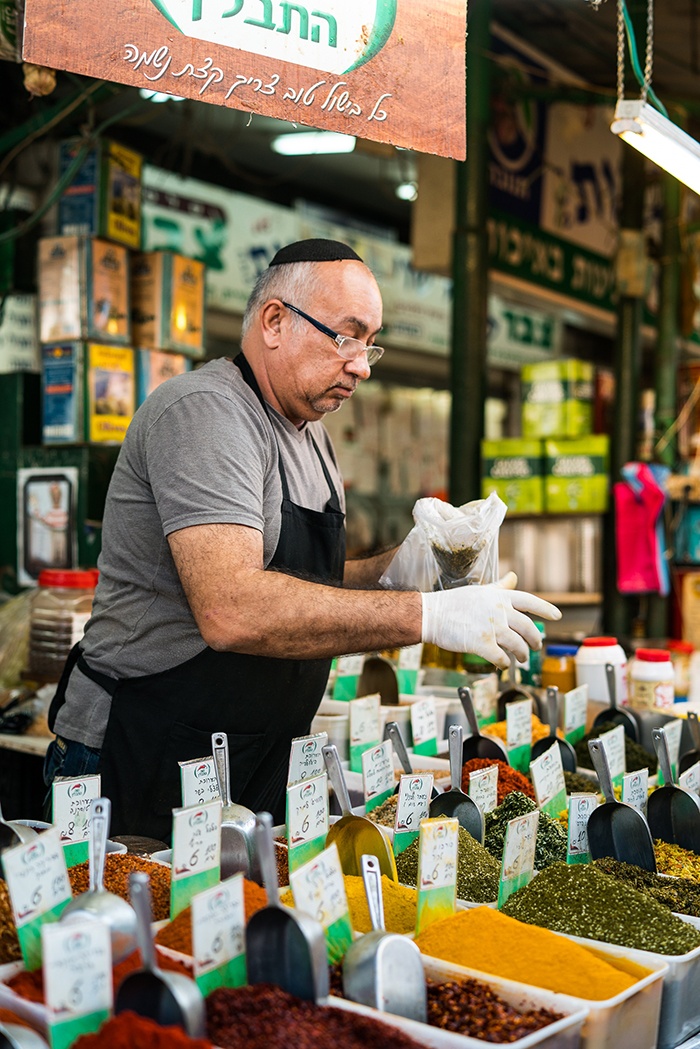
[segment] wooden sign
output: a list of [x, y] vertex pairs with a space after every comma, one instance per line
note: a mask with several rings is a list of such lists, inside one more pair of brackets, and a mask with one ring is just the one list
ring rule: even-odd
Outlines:
[[116, 0], [106, 5], [98, 0], [78, 0], [58, 5], [52, 0], [26, 0], [22, 60], [229, 107], [463, 160], [466, 152], [465, 99], [466, 0], [318, 0], [313, 4], [274, 0]]

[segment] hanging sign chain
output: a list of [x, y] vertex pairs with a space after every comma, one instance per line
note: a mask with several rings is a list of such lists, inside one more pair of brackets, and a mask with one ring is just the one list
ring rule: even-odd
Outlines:
[[[617, 97], [619, 101], [624, 99], [624, 92], [626, 7], [625, 0], [618, 0], [617, 11]], [[641, 101], [646, 102], [648, 93], [651, 87], [653, 64], [654, 20], [654, 0], [647, 0], [646, 47], [644, 72], [640, 95]]]

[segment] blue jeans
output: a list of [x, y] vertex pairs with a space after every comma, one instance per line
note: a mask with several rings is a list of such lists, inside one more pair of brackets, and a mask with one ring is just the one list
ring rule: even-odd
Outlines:
[[59, 776], [78, 777], [97, 773], [100, 756], [100, 751], [75, 741], [66, 740], [58, 736], [48, 745], [43, 768], [43, 776], [44, 782], [49, 789], [44, 802], [44, 811], [47, 819], [51, 820], [52, 795], [51, 786], [55, 778]]

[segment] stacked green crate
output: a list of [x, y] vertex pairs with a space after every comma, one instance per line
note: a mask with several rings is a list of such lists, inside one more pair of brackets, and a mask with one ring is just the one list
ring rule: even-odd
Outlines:
[[527, 514], [540, 513], [544, 510], [543, 442], [536, 440], [512, 439], [484, 440], [481, 446], [482, 468], [482, 498], [494, 492], [505, 502], [510, 514]]

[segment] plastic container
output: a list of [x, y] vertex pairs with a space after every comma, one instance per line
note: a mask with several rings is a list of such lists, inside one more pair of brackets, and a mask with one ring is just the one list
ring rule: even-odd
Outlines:
[[675, 702], [683, 702], [687, 701], [690, 689], [691, 663], [691, 658], [695, 650], [691, 642], [679, 640], [671, 640], [667, 644], [674, 670], [674, 694]]
[[674, 703], [674, 671], [669, 650], [654, 649], [638, 648], [630, 664], [630, 687], [629, 706], [638, 710], [667, 710], [672, 708]]
[[42, 571], [39, 576], [38, 587], [31, 609], [28, 666], [29, 674], [44, 682], [58, 681], [67, 657], [73, 645], [81, 640], [85, 626], [91, 614], [95, 585], [95, 574], [93, 570], [57, 570], [51, 569]]
[[545, 655], [542, 664], [542, 688], [557, 687], [562, 695], [577, 686], [576, 669], [574, 658], [578, 650], [579, 645], [551, 644], [546, 646]]
[[577, 686], [588, 684], [590, 700], [608, 706], [610, 700], [605, 670], [606, 664], [612, 664], [615, 668], [618, 705], [625, 705], [628, 700], [628, 687], [627, 658], [623, 649], [615, 637], [591, 637], [584, 639], [575, 656], [576, 680]]

